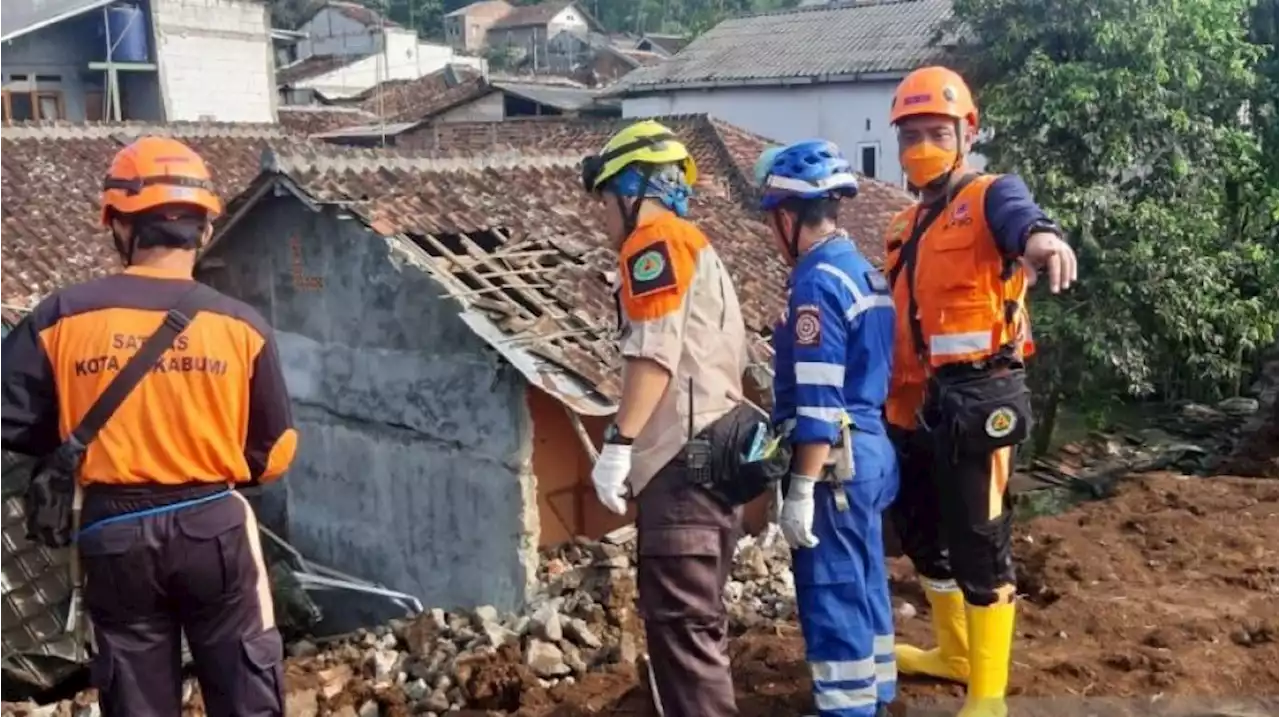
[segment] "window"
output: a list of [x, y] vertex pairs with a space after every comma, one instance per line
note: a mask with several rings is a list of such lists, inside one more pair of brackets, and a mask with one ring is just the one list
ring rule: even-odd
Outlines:
[[90, 122], [103, 120], [105, 115], [104, 98], [103, 92], [99, 90], [87, 90], [84, 98], [85, 120]]
[[20, 92], [14, 91], [4, 91], [2, 112], [4, 121], [47, 120], [58, 120], [66, 118], [63, 103], [62, 93], [55, 91]]
[[869, 178], [877, 178], [878, 161], [880, 149], [878, 141], [877, 142], [863, 143], [858, 145], [859, 155], [859, 172], [863, 175]]

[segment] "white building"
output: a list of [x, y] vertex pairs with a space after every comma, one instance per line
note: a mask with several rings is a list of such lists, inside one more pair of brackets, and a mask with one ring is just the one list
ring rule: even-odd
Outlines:
[[3, 78], [3, 116], [5, 120], [106, 120], [275, 122], [274, 61], [267, 8], [255, 0], [138, 0], [126, 3], [109, 0], [4, 0], [0, 53]]
[[447, 65], [467, 65], [483, 72], [488, 68], [483, 58], [458, 55], [451, 46], [421, 41], [414, 30], [403, 27], [372, 10], [350, 2], [330, 2], [318, 7], [297, 31], [304, 37], [295, 45], [298, 61], [280, 68], [275, 81], [286, 104], [307, 104], [315, 93], [329, 99], [349, 98], [387, 80], [414, 80], [442, 69]]
[[[666, 62], [634, 71], [623, 79], [614, 94], [622, 96], [624, 118], [706, 113], [769, 138], [790, 142], [819, 137], [836, 142], [861, 174], [904, 186], [905, 182], [897, 157], [896, 133], [889, 123], [890, 102], [897, 83], [911, 70], [939, 61], [939, 50], [930, 44], [941, 23], [951, 17], [951, 0], [874, 0], [846, 6], [817, 6], [724, 21], [686, 46]], [[975, 155], [972, 159], [979, 168], [983, 160]]]

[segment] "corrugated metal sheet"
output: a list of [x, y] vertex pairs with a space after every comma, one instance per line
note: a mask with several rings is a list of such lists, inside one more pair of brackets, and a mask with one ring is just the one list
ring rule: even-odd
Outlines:
[[2, 628], [3, 670], [42, 689], [52, 687], [78, 668], [76, 648], [72, 635], [65, 633], [67, 611], [71, 591], [68, 570], [69, 550], [51, 550], [29, 543], [25, 537], [25, 520], [21, 495], [26, 485], [31, 460], [5, 452], [3, 458], [3, 523], [2, 528], [3, 560], [0, 564], [3, 598], [0, 602], [0, 624]]
[[3, 32], [0, 36], [0, 41], [7, 41], [63, 20], [109, 4], [113, 0], [5, 0], [3, 4]]
[[640, 69], [626, 76], [619, 92], [641, 92], [688, 84], [711, 86], [755, 81], [812, 78], [816, 79], [908, 71], [937, 59], [938, 51], [931, 42], [940, 25], [952, 16], [951, 0], [883, 0], [879, 2], [805, 8], [723, 21], [662, 64]]

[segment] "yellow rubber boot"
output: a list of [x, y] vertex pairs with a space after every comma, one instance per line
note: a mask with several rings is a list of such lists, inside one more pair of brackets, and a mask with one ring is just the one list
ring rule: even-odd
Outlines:
[[907, 675], [923, 675], [964, 684], [969, 680], [970, 671], [969, 658], [969, 638], [966, 625], [965, 603], [961, 592], [955, 589], [943, 592], [926, 588], [925, 593], [931, 607], [931, 619], [938, 646], [927, 650], [909, 645], [899, 644], [895, 646], [895, 657], [899, 673]]
[[1007, 717], [1005, 697], [1008, 683], [1015, 614], [1015, 603], [1005, 602], [983, 607], [966, 605], [969, 645], [970, 676], [966, 701], [957, 717]]

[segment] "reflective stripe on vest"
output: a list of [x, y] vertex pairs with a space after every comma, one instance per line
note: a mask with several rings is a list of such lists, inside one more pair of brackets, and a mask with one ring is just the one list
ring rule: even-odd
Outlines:
[[[912, 231], [905, 231], [898, 242], [891, 242], [890, 264], [900, 311], [896, 341], [908, 343], [895, 352], [898, 357], [910, 353], [918, 355], [924, 367], [937, 368], [945, 364], [982, 362], [1011, 347], [1020, 358], [1033, 349], [1029, 336], [1029, 320], [1025, 304], [1026, 272], [1020, 263], [1012, 267], [1012, 277], [1006, 281], [1002, 276], [1009, 259], [1002, 255], [986, 221], [984, 206], [986, 190], [999, 175], [980, 175], [967, 182], [935, 218], [912, 245]], [[916, 328], [901, 303], [915, 303], [919, 340], [924, 345], [916, 345]], [[906, 225], [912, 227], [930, 210], [917, 205]], [[910, 261], [912, 250], [917, 255]]]

